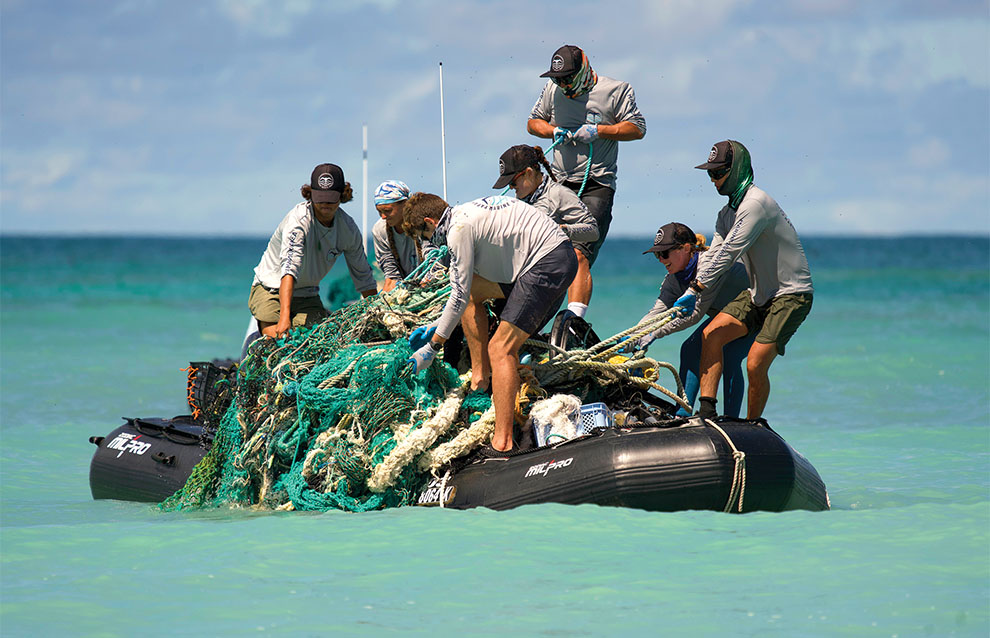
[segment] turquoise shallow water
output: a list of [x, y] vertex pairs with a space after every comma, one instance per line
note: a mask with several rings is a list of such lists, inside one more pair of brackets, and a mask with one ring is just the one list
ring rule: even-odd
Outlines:
[[[591, 506], [531, 505], [508, 512], [405, 509], [364, 514], [261, 514], [235, 510], [164, 514], [147, 505], [91, 501], [88, 485], [91, 435], [107, 434], [123, 416], [168, 416], [184, 412], [182, 371], [189, 361], [236, 354], [245, 324], [247, 287], [266, 240], [42, 239], [4, 237], [0, 250], [0, 635], [377, 635], [986, 636], [990, 629], [990, 244], [986, 238], [806, 239], [816, 290], [814, 311], [772, 370], [773, 389], [767, 416], [774, 428], [815, 464], [830, 490], [833, 511], [734, 516], [711, 512], [652, 513]], [[664, 271], [641, 253], [646, 240], [609, 240], [595, 270], [595, 294], [589, 316], [599, 334], [614, 334], [639, 318], [651, 304]], [[653, 346], [650, 354], [675, 362], [680, 339], [676, 335]]]

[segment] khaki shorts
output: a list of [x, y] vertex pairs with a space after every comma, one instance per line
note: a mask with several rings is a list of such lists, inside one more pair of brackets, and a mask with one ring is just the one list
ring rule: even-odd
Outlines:
[[786, 294], [778, 296], [762, 306], [755, 306], [749, 290], [743, 290], [735, 299], [724, 307], [721, 311], [737, 319], [747, 327], [747, 334], [757, 333], [755, 341], [764, 344], [776, 344], [778, 354], [783, 357], [787, 343], [810, 312], [814, 296], [808, 293]]
[[[277, 291], [273, 292], [259, 283], [251, 287], [248, 305], [252, 314], [258, 321], [273, 324], [278, 323], [280, 312], [279, 296]], [[291, 305], [292, 320], [291, 327], [300, 327], [309, 325], [325, 318], [328, 314], [318, 296], [293, 297]]]

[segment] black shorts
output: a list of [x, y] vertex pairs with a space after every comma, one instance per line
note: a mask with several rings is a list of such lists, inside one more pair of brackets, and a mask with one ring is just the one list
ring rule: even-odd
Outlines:
[[[599, 238], [594, 242], [583, 244], [576, 244], [575, 248], [579, 249], [589, 261], [589, 266], [594, 264], [608, 233], [612, 219], [612, 213], [615, 191], [611, 188], [589, 179], [580, 198], [596, 221], [599, 232]], [[564, 185], [570, 188], [576, 193], [580, 190], [581, 182], [565, 182]]]
[[504, 308], [500, 314], [500, 319], [513, 324], [531, 336], [545, 324], [549, 313], [555, 311], [567, 289], [573, 280], [577, 270], [577, 260], [573, 246], [569, 240], [565, 240], [512, 283], [499, 283], [506, 300]]

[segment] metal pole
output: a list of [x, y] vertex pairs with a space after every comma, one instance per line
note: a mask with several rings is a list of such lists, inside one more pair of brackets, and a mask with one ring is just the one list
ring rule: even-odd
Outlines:
[[363, 138], [363, 186], [362, 209], [362, 238], [367, 251], [368, 237], [368, 129], [367, 124], [363, 124], [362, 128]]
[[442, 161], [442, 174], [443, 196], [444, 201], [447, 201], [447, 189], [446, 166], [445, 141], [444, 105], [443, 94], [443, 82], [442, 61], [439, 64], [440, 90], [440, 104], [441, 126], [441, 139]]

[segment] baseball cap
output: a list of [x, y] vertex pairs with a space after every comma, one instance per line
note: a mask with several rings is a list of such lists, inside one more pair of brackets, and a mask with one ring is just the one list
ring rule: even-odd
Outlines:
[[525, 145], [516, 145], [511, 147], [502, 154], [499, 159], [499, 177], [492, 188], [503, 188], [510, 184], [515, 175], [529, 167], [539, 165], [536, 149], [531, 146]]
[[684, 224], [675, 222], [671, 222], [660, 227], [656, 233], [653, 246], [642, 253], [645, 254], [665, 251], [682, 245], [686, 243], [694, 244], [696, 240], [696, 236], [692, 230]]
[[560, 78], [572, 75], [582, 68], [583, 52], [579, 47], [572, 45], [564, 45], [555, 51], [551, 59], [550, 69], [544, 73], [539, 77]]
[[732, 148], [729, 140], [725, 140], [717, 143], [711, 149], [707, 162], [697, 166], [694, 168], [701, 169], [713, 169], [731, 165], [732, 161]]
[[344, 174], [339, 166], [327, 163], [316, 166], [311, 174], [311, 201], [318, 203], [338, 203], [345, 185]]

